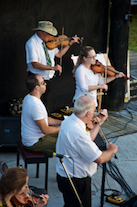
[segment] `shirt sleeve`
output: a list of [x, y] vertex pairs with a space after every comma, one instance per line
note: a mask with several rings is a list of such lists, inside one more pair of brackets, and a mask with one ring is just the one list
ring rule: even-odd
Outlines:
[[97, 84], [101, 85], [104, 84], [105, 78], [102, 77], [101, 74], [97, 74], [99, 75], [99, 83]]
[[82, 68], [77, 68], [76, 71], [75, 76], [76, 82], [78, 86], [82, 92], [88, 92], [88, 85], [86, 84], [86, 80], [84, 70], [83, 72]]
[[45, 118], [44, 115], [43, 110], [40, 105], [36, 104], [32, 106], [31, 110], [33, 111], [32, 116], [32, 117], [34, 121], [44, 119]]
[[27, 64], [33, 62], [39, 62], [38, 59], [38, 57], [35, 45], [31, 42], [30, 44], [26, 43], [25, 50], [26, 48], [26, 60]]
[[58, 47], [57, 49], [56, 47], [54, 50], [54, 55], [56, 55], [59, 51]]
[[76, 140], [76, 149], [80, 156], [89, 163], [93, 162], [101, 156], [102, 152], [98, 147], [89, 137], [90, 135], [87, 134], [86, 137], [84, 133], [84, 135], [82, 135], [77, 139]]

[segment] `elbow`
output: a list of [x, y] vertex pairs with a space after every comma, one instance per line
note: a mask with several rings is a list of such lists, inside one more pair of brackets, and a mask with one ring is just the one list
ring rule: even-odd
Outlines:
[[33, 67], [33, 68], [37, 68], [37, 63], [35, 62], [31, 62], [31, 63]]
[[55, 57], [60, 58], [62, 57], [59, 51], [55, 56]]
[[102, 156], [101, 156], [93, 162], [95, 162], [95, 163], [99, 164], [103, 164], [104, 162], [104, 160]]
[[51, 134], [49, 130], [41, 130], [43, 134], [48, 135], [50, 135]]
[[42, 132], [46, 135], [50, 135], [52, 133], [48, 132]]
[[89, 92], [89, 90], [85, 87], [80, 87], [80, 90], [84, 93]]
[[56, 57], [61, 58], [62, 56], [60, 54]]
[[105, 162], [102, 158], [100, 159], [98, 164], [103, 164]]

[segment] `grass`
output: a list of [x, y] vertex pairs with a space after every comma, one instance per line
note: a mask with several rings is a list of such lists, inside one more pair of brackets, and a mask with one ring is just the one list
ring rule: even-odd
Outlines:
[[[128, 45], [128, 49], [133, 51], [137, 51], [137, 6], [132, 6], [131, 8], [132, 20], [133, 21], [129, 22], [129, 38], [128, 42], [129, 41]], [[110, 19], [109, 21], [109, 28], [110, 30]], [[109, 44], [109, 37], [108, 39], [108, 46]], [[109, 33], [111, 31], [108, 31], [108, 32]]]
[[129, 50], [137, 51], [137, 6], [133, 6], [135, 7], [131, 7], [132, 21], [129, 25], [129, 46], [128, 44]]

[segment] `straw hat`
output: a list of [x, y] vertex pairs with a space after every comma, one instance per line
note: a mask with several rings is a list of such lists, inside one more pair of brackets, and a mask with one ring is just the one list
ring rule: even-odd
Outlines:
[[54, 36], [58, 35], [56, 34], [58, 33], [56, 28], [54, 27], [52, 22], [48, 21], [39, 21], [38, 23], [38, 27], [33, 29], [34, 30], [40, 30], [48, 33]]

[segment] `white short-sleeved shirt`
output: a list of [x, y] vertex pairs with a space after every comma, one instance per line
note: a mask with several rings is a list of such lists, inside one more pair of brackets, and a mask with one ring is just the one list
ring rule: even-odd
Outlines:
[[[80, 178], [84, 177], [91, 176], [95, 173], [97, 169], [97, 165], [94, 161], [98, 158], [99, 158], [102, 153], [95, 143], [91, 140], [90, 133], [86, 131], [86, 127], [84, 122], [79, 119], [75, 114], [73, 114], [70, 116], [62, 122], [57, 141], [56, 146], [56, 153], [70, 156], [72, 158], [63, 158], [64, 164], [70, 176], [71, 177], [75, 177]], [[59, 159], [60, 158], [55, 158], [57, 159], [56, 166], [56, 170], [59, 175], [63, 177], [67, 177], [67, 176], [65, 172]]]
[[45, 136], [39, 128], [35, 122], [37, 120], [45, 119], [45, 120], [48, 126], [48, 116], [47, 111], [44, 105], [41, 100], [36, 97], [29, 94], [27, 95], [26, 95], [23, 101], [22, 113], [21, 118], [21, 129], [22, 143], [26, 146], [30, 147], [31, 146], [37, 142], [38, 142], [39, 138]]
[[[52, 78], [55, 72], [54, 70], [41, 70], [34, 68], [33, 67], [31, 63], [34, 62], [38, 62], [44, 65], [47, 65], [47, 63], [44, 48], [42, 42], [43, 42], [41, 38], [35, 33], [26, 43], [25, 45], [26, 53], [26, 60], [28, 67], [27, 66], [27, 71], [29, 71], [35, 74], [39, 75], [45, 79], [43, 80], [48, 80]], [[55, 56], [58, 52], [59, 51], [58, 48], [54, 48], [56, 49], [49, 50], [47, 49], [53, 66], [55, 65], [55, 61], [54, 60]]]
[[97, 90], [92, 91], [88, 92], [88, 86], [93, 85], [105, 84], [104, 83], [104, 78], [101, 77], [101, 74], [98, 73], [96, 74], [95, 75], [93, 71], [88, 69], [81, 64], [81, 66], [80, 64], [76, 70], [75, 75], [76, 87], [75, 94], [73, 98], [73, 100], [75, 100], [79, 97], [85, 95], [87, 95], [90, 96], [94, 101], [97, 108]]

